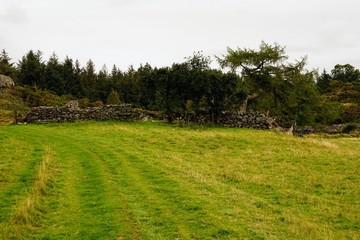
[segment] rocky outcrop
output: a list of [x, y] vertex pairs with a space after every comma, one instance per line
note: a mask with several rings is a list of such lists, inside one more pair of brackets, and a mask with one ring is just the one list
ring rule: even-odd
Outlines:
[[10, 77], [3, 75], [0, 74], [0, 88], [7, 88], [15, 86], [15, 83], [14, 82]]
[[158, 117], [158, 114], [155, 112], [147, 111], [135, 108], [130, 104], [124, 104], [120, 105], [107, 105], [101, 108], [87, 108], [81, 109], [74, 107], [74, 105], [62, 107], [36, 107], [31, 110], [25, 117], [22, 121], [24, 123], [39, 123], [62, 122], [73, 122], [77, 120], [94, 120], [98, 121], [115, 120], [125, 121], [134, 120], [145, 120], [152, 119]]

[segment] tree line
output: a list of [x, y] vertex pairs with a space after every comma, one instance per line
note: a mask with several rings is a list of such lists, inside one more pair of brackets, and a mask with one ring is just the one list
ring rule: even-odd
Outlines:
[[356, 104], [359, 95], [360, 71], [348, 64], [335, 66], [330, 74], [325, 71], [321, 74], [305, 69], [306, 59], [293, 62], [289, 62], [285, 52], [285, 48], [277, 44], [272, 45], [262, 42], [257, 50], [244, 48], [228, 49], [225, 55], [215, 57], [222, 69], [211, 69], [211, 58], [197, 51], [180, 63], [174, 63], [170, 66], [161, 68], [153, 67], [149, 64], [141, 65], [136, 69], [131, 66], [124, 72], [114, 65], [109, 72], [105, 66], [97, 71], [92, 60], [88, 61], [83, 68], [78, 61], [68, 57], [61, 61], [54, 52], [46, 62], [40, 51], [35, 52], [31, 50], [23, 56], [17, 64], [13, 63], [5, 50], [0, 53], [0, 73], [12, 77], [19, 86], [26, 87], [36, 90], [44, 90], [52, 92], [60, 96], [67, 95], [86, 102], [95, 102], [107, 104], [131, 103], [138, 107], [146, 109], [164, 112], [170, 121], [180, 118], [186, 121], [198, 122], [203, 119], [216, 124], [222, 111], [245, 111], [252, 109], [267, 112], [278, 119], [280, 123], [287, 125], [295, 123], [301, 125], [327, 124], [359, 121], [359, 109], [346, 107], [346, 104]]

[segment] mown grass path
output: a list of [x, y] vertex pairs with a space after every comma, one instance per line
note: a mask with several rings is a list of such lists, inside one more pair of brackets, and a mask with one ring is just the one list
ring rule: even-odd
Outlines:
[[0, 128], [0, 239], [360, 239], [360, 141], [356, 138], [322, 138], [318, 137], [296, 138], [271, 132], [240, 129], [200, 128], [182, 128], [156, 123], [145, 123], [85, 122], [73, 124], [10, 126]]

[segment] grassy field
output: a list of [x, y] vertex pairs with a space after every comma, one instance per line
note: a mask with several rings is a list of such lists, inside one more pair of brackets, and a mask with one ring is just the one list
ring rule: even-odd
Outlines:
[[0, 127], [0, 239], [360, 239], [360, 140], [356, 138], [328, 138], [315, 136], [299, 138], [273, 132], [241, 129], [203, 128], [184, 128], [156, 123], [83, 122], [74, 124], [24, 125]]

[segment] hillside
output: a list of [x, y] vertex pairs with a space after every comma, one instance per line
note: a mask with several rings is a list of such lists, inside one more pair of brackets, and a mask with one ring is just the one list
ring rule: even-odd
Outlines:
[[273, 132], [242, 129], [198, 128], [182, 128], [156, 123], [83, 122], [74, 124], [20, 125], [0, 127], [0, 239], [360, 239], [360, 233], [360, 150], [359, 138], [324, 138], [312, 136], [297, 138]]
[[33, 86], [31, 87], [27, 86], [23, 87], [21, 86], [17, 86], [13, 88], [0, 89], [0, 126], [7, 125], [16, 122], [16, 114], [18, 118], [24, 117], [30, 110], [30, 107], [45, 106], [63, 106], [73, 97], [68, 95], [63, 96], [59, 96], [52, 92], [45, 90], [38, 89], [38, 88]]
[[0, 89], [0, 126], [5, 125], [11, 124], [11, 123], [15, 122], [15, 118], [16, 114], [21, 114], [25, 112], [28, 108], [26, 104], [23, 101], [20, 95], [20, 92], [14, 89]]

